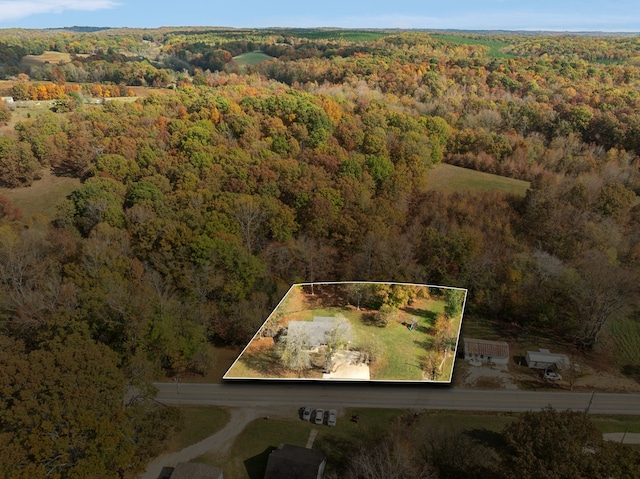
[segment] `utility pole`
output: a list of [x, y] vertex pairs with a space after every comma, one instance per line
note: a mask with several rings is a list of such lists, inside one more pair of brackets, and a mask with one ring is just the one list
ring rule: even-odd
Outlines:
[[180, 391], [180, 385], [181, 379], [177, 376], [173, 379], [176, 386], [176, 390], [178, 398], [178, 403], [181, 404]]
[[588, 405], [585, 411], [585, 414], [588, 414], [591, 406], [593, 402], [595, 394], [595, 391], [593, 391]]

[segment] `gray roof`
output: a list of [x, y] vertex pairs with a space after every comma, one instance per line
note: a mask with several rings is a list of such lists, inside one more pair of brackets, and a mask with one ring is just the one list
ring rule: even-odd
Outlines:
[[284, 444], [280, 444], [279, 448], [271, 452], [269, 456], [264, 479], [317, 479], [319, 471], [324, 469], [323, 464], [326, 460], [326, 456], [320, 451], [292, 445]]
[[[336, 318], [332, 317], [319, 316], [315, 316], [313, 321], [290, 321], [288, 324], [288, 334], [296, 334], [294, 333], [306, 334], [309, 347], [315, 347], [326, 343], [326, 333], [332, 329]], [[345, 333], [347, 340], [350, 336], [348, 329]], [[350, 326], [347, 322], [346, 326]]]

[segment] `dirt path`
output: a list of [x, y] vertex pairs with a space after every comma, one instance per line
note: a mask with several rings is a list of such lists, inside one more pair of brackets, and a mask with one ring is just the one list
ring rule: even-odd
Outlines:
[[291, 418], [296, 413], [291, 408], [281, 409], [271, 407], [267, 408], [236, 408], [230, 409], [230, 420], [221, 430], [201, 441], [177, 452], [161, 455], [148, 464], [147, 469], [139, 478], [144, 479], [158, 479], [163, 467], [174, 467], [177, 463], [189, 461], [206, 453], [212, 451], [224, 454], [228, 451], [236, 437], [240, 434], [249, 423], [260, 417], [282, 417]]

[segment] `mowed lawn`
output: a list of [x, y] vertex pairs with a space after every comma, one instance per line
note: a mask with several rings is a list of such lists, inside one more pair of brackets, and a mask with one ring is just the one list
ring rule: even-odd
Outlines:
[[530, 184], [529, 182], [473, 170], [443, 163], [436, 166], [428, 173], [428, 180], [427, 187], [429, 190], [446, 192], [461, 192], [465, 191], [480, 192], [495, 190], [503, 191], [520, 196], [524, 196]]

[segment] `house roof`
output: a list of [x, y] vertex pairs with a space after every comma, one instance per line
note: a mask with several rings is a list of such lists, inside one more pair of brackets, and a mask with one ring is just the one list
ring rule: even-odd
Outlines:
[[286, 444], [280, 444], [279, 448], [270, 453], [265, 474], [264, 479], [317, 479], [318, 472], [326, 460], [326, 456], [320, 451], [303, 447]]
[[[306, 335], [307, 340], [310, 347], [315, 347], [326, 343], [326, 333], [330, 331], [334, 324], [335, 318], [333, 317], [315, 316], [313, 321], [290, 321], [288, 324], [289, 334], [301, 333]], [[349, 339], [349, 331], [344, 332]]]
[[465, 353], [470, 354], [481, 355], [487, 357], [509, 357], [509, 347], [507, 343], [503, 342], [487, 340], [468, 338], [463, 338]]
[[170, 477], [170, 479], [223, 479], [223, 471], [219, 468], [199, 463], [183, 462], [177, 464], [173, 472]]
[[564, 354], [556, 353], [552, 353], [548, 350], [544, 349], [540, 349], [539, 351], [528, 351], [526, 357], [528, 362], [531, 361], [542, 363], [555, 363], [560, 362], [568, 365], [570, 362], [568, 356]]

